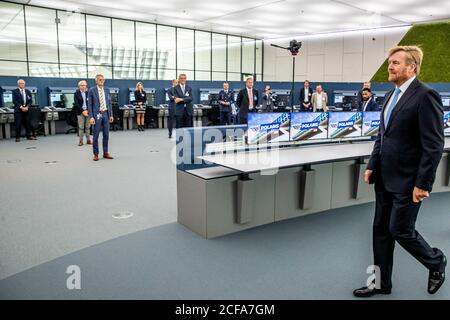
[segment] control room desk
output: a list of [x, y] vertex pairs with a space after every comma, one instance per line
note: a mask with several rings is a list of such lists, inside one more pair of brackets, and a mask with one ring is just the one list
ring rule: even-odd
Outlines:
[[[206, 238], [212, 238], [282, 220], [333, 209], [366, 203], [374, 201], [373, 185], [364, 184], [363, 175], [367, 164], [365, 160], [370, 156], [373, 146], [373, 141], [327, 145], [311, 145], [273, 150], [206, 155], [198, 158], [218, 165], [212, 167], [183, 171], [177, 169], [177, 178], [178, 222]], [[450, 164], [448, 153], [444, 152], [437, 171], [433, 192], [450, 192], [449, 180]], [[446, 138], [445, 150], [450, 150], [450, 138]]]

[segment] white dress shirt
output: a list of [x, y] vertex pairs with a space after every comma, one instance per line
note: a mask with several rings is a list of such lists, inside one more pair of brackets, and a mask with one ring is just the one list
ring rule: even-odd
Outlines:
[[309, 88], [304, 88], [304, 102], [308, 102], [309, 100]]
[[316, 99], [317, 103], [317, 109], [323, 109], [323, 95], [324, 94], [320, 93], [321, 94], [317, 93], [316, 97], [317, 101]]
[[[417, 76], [413, 76], [413, 77], [409, 79], [399, 87], [398, 88], [399, 88], [401, 92], [399, 94], [397, 102], [397, 104], [400, 100], [405, 91], [407, 90], [410, 85], [414, 80], [416, 77]], [[384, 116], [386, 119], [387, 113], [388, 107], [389, 107], [391, 102], [394, 95], [395, 94], [392, 94], [389, 100], [385, 105], [386, 107], [384, 111]], [[397, 85], [396, 88], [397, 89]]]

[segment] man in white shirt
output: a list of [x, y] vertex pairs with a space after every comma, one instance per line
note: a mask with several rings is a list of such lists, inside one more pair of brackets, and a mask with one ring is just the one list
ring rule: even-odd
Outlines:
[[312, 96], [313, 112], [327, 112], [328, 110], [327, 104], [328, 98], [326, 92], [323, 91], [322, 84], [321, 86], [320, 84], [316, 86], [316, 91]]

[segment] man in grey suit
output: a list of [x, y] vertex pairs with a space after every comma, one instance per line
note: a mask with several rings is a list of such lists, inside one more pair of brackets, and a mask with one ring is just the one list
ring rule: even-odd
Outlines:
[[103, 158], [108, 159], [112, 159], [114, 158], [108, 153], [109, 132], [109, 123], [112, 123], [114, 119], [113, 117], [111, 101], [109, 88], [105, 87], [104, 84], [105, 80], [103, 74], [98, 74], [95, 78], [96, 86], [90, 89], [88, 95], [88, 111], [90, 122], [90, 124], [94, 126], [93, 141], [94, 162], [99, 160], [98, 155], [99, 151], [98, 144], [99, 133], [102, 132], [103, 138]]

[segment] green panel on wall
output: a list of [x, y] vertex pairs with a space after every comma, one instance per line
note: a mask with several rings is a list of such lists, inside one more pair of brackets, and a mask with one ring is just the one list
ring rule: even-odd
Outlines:
[[[414, 25], [407, 33], [400, 42], [399, 45], [417, 45], [421, 47], [424, 53], [424, 58], [419, 77], [423, 82], [437, 83], [450, 82], [450, 21], [448, 22], [427, 23]], [[387, 59], [375, 74], [371, 80], [375, 82], [387, 82], [388, 77], [387, 66]]]

